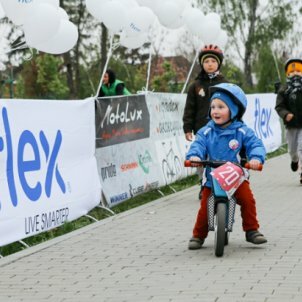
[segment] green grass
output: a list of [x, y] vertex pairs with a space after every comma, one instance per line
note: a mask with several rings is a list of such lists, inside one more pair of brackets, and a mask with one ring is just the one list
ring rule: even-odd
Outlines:
[[283, 154], [287, 153], [288, 149], [287, 150], [287, 145], [282, 145], [280, 148], [275, 151], [268, 154], [267, 155], [267, 159], [269, 159]]
[[[142, 205], [158, 199], [162, 197], [161, 191], [166, 196], [174, 193], [173, 189], [177, 191], [177, 192], [183, 190], [199, 183], [197, 174], [178, 181], [169, 186], [161, 187], [160, 190], [155, 190], [142, 194], [136, 196], [126, 201], [111, 208], [111, 210], [117, 214]], [[84, 216], [71, 222], [68, 222], [59, 227], [46, 232], [41, 233], [37, 235], [23, 239], [23, 242], [30, 246], [33, 246], [46, 241], [81, 228], [94, 222], [91, 218]], [[4, 246], [0, 247], [0, 253], [3, 257], [9, 255], [27, 248], [19, 242], [15, 242]], [[89, 211], [88, 215], [93, 217], [98, 220], [104, 219], [111, 215], [107, 210], [97, 207]], [[281, 148], [267, 155], [267, 159], [281, 155], [287, 152], [287, 146], [282, 146]]]

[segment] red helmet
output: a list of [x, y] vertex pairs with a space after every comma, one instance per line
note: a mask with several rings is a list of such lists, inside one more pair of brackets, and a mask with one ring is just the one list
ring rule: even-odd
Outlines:
[[214, 57], [218, 62], [219, 68], [222, 63], [224, 57], [223, 52], [217, 45], [209, 44], [210, 45], [206, 45], [200, 50], [198, 58], [199, 58], [199, 62], [202, 68], [202, 63], [206, 57]]

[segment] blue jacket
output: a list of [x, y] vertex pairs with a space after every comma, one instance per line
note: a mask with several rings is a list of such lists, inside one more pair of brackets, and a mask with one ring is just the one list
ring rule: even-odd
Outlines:
[[[231, 161], [230, 162], [240, 163], [240, 151], [244, 146], [248, 160], [255, 159], [259, 160], [263, 164], [265, 160], [266, 152], [262, 141], [255, 135], [254, 131], [241, 121], [235, 121], [225, 129], [218, 126], [211, 120], [208, 124], [199, 130], [196, 135], [195, 140], [191, 145], [186, 157], [188, 159], [193, 156], [196, 156], [203, 160]], [[211, 188], [209, 169], [206, 169], [206, 181], [204, 185]]]

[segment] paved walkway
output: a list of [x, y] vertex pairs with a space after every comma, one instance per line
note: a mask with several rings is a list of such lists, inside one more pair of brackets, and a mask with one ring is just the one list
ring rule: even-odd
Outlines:
[[255, 246], [245, 241], [241, 226], [241, 218], [237, 216], [233, 232], [223, 258], [215, 258], [213, 251], [213, 236], [212, 232], [201, 250], [193, 251], [186, 250], [199, 204], [196, 198], [198, 188], [194, 187], [91, 225], [80, 230], [4, 258], [0, 260], [0, 302], [37, 301], [76, 302], [81, 301], [113, 302], [143, 302], [148, 301], [165, 302], [169, 301], [178, 302], [267, 302], [302, 301], [302, 186], [298, 185], [298, 174], [290, 171], [288, 154], [268, 161], [262, 173], [253, 171], [252, 184], [258, 205], [258, 214], [261, 225], [261, 229], [269, 241], [265, 246]]

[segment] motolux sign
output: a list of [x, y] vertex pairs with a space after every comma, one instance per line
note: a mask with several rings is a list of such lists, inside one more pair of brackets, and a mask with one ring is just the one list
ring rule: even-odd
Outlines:
[[144, 95], [139, 95], [137, 96], [131, 96], [131, 98], [124, 97], [116, 98], [100, 98], [97, 100], [98, 104], [96, 128], [96, 144], [97, 148], [113, 145], [150, 137], [150, 117], [146, 102]]

